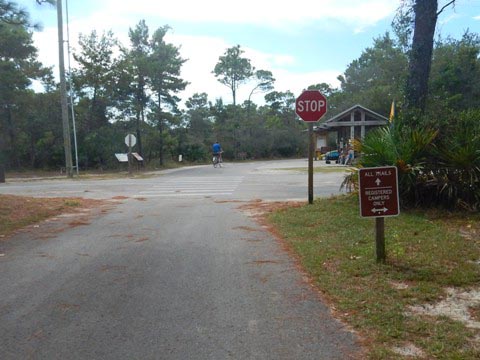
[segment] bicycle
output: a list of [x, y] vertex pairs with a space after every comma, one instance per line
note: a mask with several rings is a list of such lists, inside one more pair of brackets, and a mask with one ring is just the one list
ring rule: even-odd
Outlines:
[[222, 167], [222, 165], [221, 165], [223, 161], [222, 162], [221, 152], [217, 154], [213, 154], [212, 163], [213, 163], [213, 167], [216, 168], [218, 165], [218, 167]]

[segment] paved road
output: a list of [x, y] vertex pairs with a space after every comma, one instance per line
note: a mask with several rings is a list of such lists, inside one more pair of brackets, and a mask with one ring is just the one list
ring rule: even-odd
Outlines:
[[[241, 200], [261, 199], [266, 200], [307, 200], [307, 160], [289, 160], [285, 161], [257, 162], [251, 163], [227, 163], [221, 168], [215, 169], [211, 166], [203, 166], [191, 167], [155, 173], [150, 177], [142, 179], [82, 180], [49, 179], [32, 181], [26, 181], [19, 179], [7, 180], [6, 184], [0, 184], [0, 193], [34, 196], [54, 197], [63, 196], [77, 196], [101, 199], [109, 198], [120, 195], [132, 197], [166, 198], [206, 197], [210, 196]], [[314, 196], [326, 196], [338, 193], [343, 173], [339, 172], [331, 172], [315, 174]], [[334, 165], [329, 168], [343, 169], [340, 165]], [[316, 166], [325, 166], [323, 162], [316, 162]], [[294, 171], [298, 169], [304, 169], [304, 171]]]
[[[98, 208], [74, 217], [64, 216], [25, 230], [0, 244], [0, 312], [0, 359], [348, 359], [359, 350], [355, 336], [338, 323], [277, 241], [240, 208], [246, 201], [260, 198], [265, 200], [306, 199], [306, 174], [282, 170], [288, 167], [307, 166], [304, 161], [226, 164], [224, 168], [198, 167], [179, 170], [142, 180], [8, 182], [0, 187], [0, 192], [40, 196], [82, 196], [108, 199], [121, 196], [126, 198], [107, 208]], [[337, 192], [341, 174], [316, 175], [316, 196]]]

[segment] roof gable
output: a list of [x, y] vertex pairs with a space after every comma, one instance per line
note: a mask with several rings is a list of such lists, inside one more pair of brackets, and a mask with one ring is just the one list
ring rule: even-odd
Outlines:
[[329, 123], [338, 121], [347, 115], [357, 110], [360, 110], [379, 120], [383, 120], [388, 123], [388, 118], [362, 106], [363, 105], [356, 104], [350, 108], [340, 113], [325, 121], [325, 123]]
[[357, 111], [363, 112], [365, 114], [364, 118], [366, 118], [366, 122], [359, 122], [355, 121], [353, 125], [356, 126], [364, 125], [371, 126], [380, 126], [387, 125], [389, 121], [388, 118], [373, 111], [361, 105], [357, 104], [338, 114], [325, 121], [320, 122], [314, 129], [317, 131], [327, 131], [334, 128], [352, 125], [351, 118], [351, 114]]

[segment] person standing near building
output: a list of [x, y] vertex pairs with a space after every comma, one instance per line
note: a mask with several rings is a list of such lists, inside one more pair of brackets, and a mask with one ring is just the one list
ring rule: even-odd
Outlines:
[[351, 146], [348, 150], [347, 155], [346, 162], [345, 160], [345, 165], [352, 165], [353, 163], [354, 155], [354, 151], [352, 147]]

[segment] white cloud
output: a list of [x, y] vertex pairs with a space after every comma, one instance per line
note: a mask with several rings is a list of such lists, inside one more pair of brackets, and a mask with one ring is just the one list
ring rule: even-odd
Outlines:
[[451, 13], [445, 16], [445, 17], [438, 20], [438, 25], [441, 26], [445, 25], [451, 22], [461, 18], [462, 16], [457, 13]]
[[[167, 41], [181, 46], [180, 53], [183, 58], [189, 59], [182, 67], [182, 77], [191, 83], [182, 94], [182, 98], [186, 99], [196, 93], [207, 92], [211, 101], [221, 97], [226, 104], [233, 102], [231, 90], [217, 81], [212, 72], [219, 57], [231, 45], [218, 38], [173, 35], [167, 35]], [[252, 65], [257, 69], [271, 70], [275, 80], [275, 91], [291, 91], [295, 94], [300, 94], [302, 90], [310, 85], [323, 82], [329, 83], [336, 88], [339, 84], [337, 77], [340, 73], [335, 70], [331, 70], [302, 73], [296, 73], [286, 70], [282, 65], [295, 63], [295, 58], [290, 55], [265, 53], [251, 48], [241, 48], [246, 52], [242, 55], [251, 60]], [[247, 100], [252, 87], [245, 83], [238, 89], [237, 104]], [[255, 94], [252, 99], [255, 103], [264, 104], [264, 94]]]
[[[284, 1], [270, 1], [244, 0], [240, 3], [231, 1], [219, 0], [192, 0], [161, 2], [154, 2], [150, 0], [123, 1], [113, 0], [106, 0], [97, 5], [109, 10], [107, 14], [116, 20], [128, 16], [145, 16], [145, 14], [155, 15], [159, 18], [170, 19], [194, 23], [207, 22], [234, 24], [253, 24], [267, 27], [282, 28], [288, 29], [292, 26], [309, 25], [314, 22], [333, 20], [348, 24], [353, 28], [358, 29], [373, 25], [382, 19], [392, 14], [398, 6], [399, 0], [392, 1], [378, 0], [297, 0], [293, 3]], [[102, 11], [100, 7], [97, 11]]]
[[180, 47], [180, 53], [181, 57], [187, 60], [182, 67], [181, 73], [181, 77], [190, 82], [185, 91], [181, 94], [184, 100], [196, 93], [200, 93], [205, 92], [210, 96], [210, 100], [221, 97], [226, 101], [230, 95], [228, 88], [218, 82], [212, 72], [218, 60], [219, 55], [223, 53], [228, 46], [222, 39], [218, 38], [189, 36], [183, 35], [167, 34], [166, 41]]
[[58, 66], [58, 37], [56, 28], [47, 28], [40, 32], [33, 33], [33, 40], [35, 45], [39, 50], [38, 54], [38, 58], [40, 62], [46, 66]]
[[[70, 37], [72, 48], [78, 48], [77, 43], [79, 33], [88, 34], [94, 29], [99, 33], [112, 29], [114, 33], [124, 45], [128, 45], [128, 28], [132, 27], [141, 18], [146, 18], [148, 24], [164, 24], [172, 20], [181, 20], [195, 22], [251, 24], [279, 28], [289, 31], [292, 27], [298, 32], [303, 27], [311, 24], [342, 23], [354, 31], [360, 31], [392, 13], [397, 6], [398, 1], [372, 0], [298, 0], [294, 3], [246, 0], [230, 5], [223, 0], [195, 0], [167, 2], [154, 2], [150, 0], [123, 1], [113, 0], [104, 0], [86, 14], [70, 14]], [[207, 92], [211, 101], [221, 97], [225, 103], [231, 103], [232, 96], [229, 88], [219, 83], [212, 73], [220, 55], [228, 48], [235, 45], [220, 37], [198, 36], [194, 34], [177, 34], [174, 28], [167, 36], [167, 41], [180, 47], [181, 56], [188, 60], [182, 67], [182, 78], [190, 82], [186, 90], [179, 95], [185, 100], [195, 93]], [[309, 85], [324, 82], [338, 87], [337, 77], [341, 71], [334, 69], [304, 72], [295, 68], [301, 62], [294, 55], [286, 53], [268, 53], [260, 50], [242, 46], [245, 52], [244, 56], [250, 59], [253, 65], [258, 69], [270, 70], [276, 79], [275, 91], [291, 91], [296, 95]], [[56, 27], [45, 27], [44, 31], [34, 34], [34, 41], [39, 50], [39, 60], [47, 66], [55, 66], [55, 73], [57, 77], [58, 51]], [[238, 103], [244, 102], [248, 97], [251, 87], [244, 85], [238, 91]], [[264, 94], [256, 94], [252, 100], [257, 103], [263, 103]]]
[[[233, 46], [220, 38], [182, 35], [178, 35], [174, 33], [167, 33], [166, 41], [180, 47], [181, 58], [187, 59], [182, 68], [181, 77], [190, 82], [186, 90], [179, 94], [184, 101], [196, 93], [206, 92], [212, 102], [218, 98], [222, 98], [225, 104], [231, 103], [232, 99], [231, 90], [217, 81], [212, 72], [220, 56], [229, 47]], [[287, 54], [272, 54], [249, 48], [242, 48], [245, 52], [243, 56], [249, 58], [256, 69], [271, 70], [276, 81], [274, 90], [281, 91], [289, 90], [298, 95], [303, 89], [312, 84], [323, 82], [338, 86], [336, 78], [339, 74], [338, 71], [332, 70], [304, 73], [296, 73], [285, 70], [285, 66], [294, 65], [296, 61], [294, 56]], [[46, 28], [43, 32], [34, 33], [34, 41], [39, 50], [39, 60], [46, 65], [55, 66], [55, 77], [58, 73], [57, 66], [58, 62], [57, 28]], [[76, 24], [75, 31], [70, 34], [73, 49], [77, 47], [77, 39], [80, 32], [86, 33], [92, 29], [87, 26], [80, 26]], [[248, 97], [251, 87], [245, 83], [238, 91], [238, 103], [245, 101]], [[251, 100], [262, 105], [264, 94], [257, 94]], [[73, 61], [71, 66], [76, 67]], [[121, 41], [127, 42], [126, 38]]]

